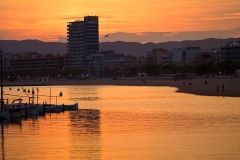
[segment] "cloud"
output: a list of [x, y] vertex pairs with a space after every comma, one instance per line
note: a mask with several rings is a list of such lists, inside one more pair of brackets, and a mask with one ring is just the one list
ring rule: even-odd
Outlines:
[[35, 24], [39, 22], [34, 20], [29, 20], [27, 21], [23, 21], [22, 24]]
[[[139, 32], [133, 33], [119, 32], [109, 33], [109, 37], [105, 37], [105, 34], [99, 35], [99, 41], [102, 42], [113, 42], [117, 41], [134, 42], [145, 43], [149, 42], [156, 43], [172, 41], [194, 40], [198, 40], [210, 38], [217, 38], [221, 37], [222, 39], [229, 38], [233, 37], [236, 38], [240, 37], [240, 27], [238, 26], [229, 30], [215, 31], [199, 31], [177, 32]], [[11, 39], [14, 40], [33, 39], [37, 39], [42, 41], [55, 42], [59, 42], [66, 43], [67, 41], [67, 37], [63, 35], [61, 35], [57, 36], [57, 34], [47, 35], [43, 35], [35, 34], [37, 35], [27, 34], [21, 34], [26, 32], [28, 31], [22, 30], [0, 30], [0, 39], [3, 39], [7, 40]]]
[[232, 13], [224, 14], [222, 15], [233, 16], [238, 16], [236, 15], [240, 16], [240, 12], [235, 12], [237, 13]]
[[102, 21], [99, 22], [102, 23], [126, 23], [131, 21], [116, 20], [105, 20], [107, 21], [102, 20]]
[[139, 32], [135, 34], [138, 36], [145, 36], [149, 35], [145, 32]]
[[66, 43], [67, 41], [67, 37], [63, 36], [58, 36], [58, 42], [61, 42]]
[[224, 17], [224, 15], [220, 17], [214, 17], [204, 18], [201, 20], [208, 20], [206, 21], [217, 20], [225, 20], [236, 19], [240, 19], [240, 15], [236, 15], [230, 14], [229, 15], [225, 15]]
[[165, 37], [173, 37], [178, 33], [176, 32], [172, 32], [164, 34]]
[[59, 19], [76, 19], [74, 20], [79, 19], [83, 19], [85, 17], [64, 17]]
[[127, 33], [121, 32], [111, 33], [109, 37], [100, 36], [100, 42], [112, 42], [119, 41], [134, 42], [138, 42], [142, 43], [151, 42], [155, 43], [173, 41], [195, 40], [200, 40], [210, 38], [217, 38], [221, 37], [222, 39], [225, 38], [229, 38], [238, 36], [240, 33], [240, 26], [235, 28], [231, 30], [215, 31], [198, 31], [178, 32], [143, 32], [131, 33]]
[[115, 17], [107, 16], [98, 16], [101, 18], [113, 18]]
[[239, 34], [240, 32], [240, 27], [235, 27], [233, 30], [238, 32]]

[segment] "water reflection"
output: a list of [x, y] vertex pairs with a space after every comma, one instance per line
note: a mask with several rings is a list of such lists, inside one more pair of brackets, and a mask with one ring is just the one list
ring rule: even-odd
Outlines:
[[72, 134], [71, 139], [71, 150], [70, 152], [72, 156], [72, 158], [87, 159], [100, 159], [101, 155], [101, 151], [100, 126], [100, 110], [92, 109], [79, 109], [78, 111], [70, 112], [69, 111], [70, 125], [70, 133]]
[[[101, 159], [106, 160], [115, 159], [209, 159], [239, 159], [240, 129], [240, 110], [239, 106], [240, 102], [240, 98], [216, 97], [208, 97], [191, 95], [187, 94], [175, 93], [175, 88], [160, 87], [102, 86], [52, 86], [52, 95], [58, 94], [60, 89], [64, 96], [57, 99], [59, 104], [75, 103], [68, 100], [73, 100], [79, 103], [79, 111], [67, 111], [56, 114], [47, 112], [45, 116], [32, 117], [24, 118], [20, 120], [3, 121], [4, 131], [4, 135], [1, 140], [4, 144], [2, 147], [2, 159], [44, 159], [48, 160], [57, 159]], [[42, 86], [39, 91], [48, 93], [49, 87]]]
[[1, 147], [2, 155], [1, 153], [2, 160], [6, 159], [5, 158], [5, 152], [4, 139], [4, 126], [5, 125], [1, 124]]
[[71, 129], [78, 132], [78, 133], [91, 134], [99, 134], [100, 132], [100, 110], [92, 109], [79, 109], [78, 111], [74, 112], [70, 112], [69, 116], [71, 123]]
[[10, 124], [15, 125], [20, 125], [21, 127], [22, 121], [24, 118], [20, 118], [22, 117], [18, 118], [11, 118], [10, 120]]
[[70, 101], [95, 101], [99, 100], [99, 97], [83, 97], [79, 98], [69, 98]]
[[0, 120], [0, 125], [8, 125], [10, 123], [10, 119], [3, 119], [5, 120]]

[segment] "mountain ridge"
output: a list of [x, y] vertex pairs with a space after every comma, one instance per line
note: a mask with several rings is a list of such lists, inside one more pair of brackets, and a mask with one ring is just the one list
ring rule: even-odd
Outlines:
[[[227, 43], [230, 41], [235, 42], [239, 41], [240, 43], [240, 38], [232, 38], [222, 39], [208, 38], [210, 39], [196, 40], [186, 40], [178, 42], [179, 41], [173, 41], [157, 43], [148, 42], [143, 44], [138, 42], [126, 42], [122, 41], [108, 42], [100, 42], [99, 45], [99, 51], [106, 50], [115, 50], [116, 53], [119, 53], [127, 55], [140, 56], [147, 55], [147, 52], [151, 52], [153, 48], [162, 48], [167, 50], [171, 52], [174, 48], [178, 48], [190, 46], [195, 47], [199, 47], [204, 50], [214, 48], [220, 48], [222, 44]], [[5, 53], [28, 52], [37, 52], [42, 54], [53, 53], [66, 54], [67, 52], [67, 43], [57, 42], [44, 42], [39, 40], [33, 39], [28, 39], [24, 40], [0, 40], [0, 47], [4, 52]]]

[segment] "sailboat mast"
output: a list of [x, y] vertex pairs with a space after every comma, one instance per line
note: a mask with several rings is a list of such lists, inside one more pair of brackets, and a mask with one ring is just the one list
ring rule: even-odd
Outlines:
[[4, 101], [3, 98], [3, 83], [2, 70], [3, 67], [2, 62], [2, 55], [3, 53], [1, 48], [0, 52], [1, 58], [1, 110], [3, 110]]

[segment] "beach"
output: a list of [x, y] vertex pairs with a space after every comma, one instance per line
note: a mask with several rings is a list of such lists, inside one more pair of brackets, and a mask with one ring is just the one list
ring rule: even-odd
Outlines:
[[[186, 93], [198, 95], [211, 96], [237, 97], [240, 97], [240, 79], [238, 78], [202, 78], [186, 79], [174, 81], [173, 79], [148, 78], [143, 80], [139, 79], [123, 79], [125, 78], [115, 80], [106, 78], [106, 79], [83, 80], [52, 80], [47, 82], [35, 81], [24, 81], [4, 82], [4, 86], [36, 86], [51, 85], [49, 86], [58, 85], [108, 85], [131, 86], [162, 86], [177, 87], [176, 92]], [[217, 84], [218, 86], [218, 93], [217, 90]], [[224, 88], [221, 86], [224, 85]], [[207, 83], [204, 82], [206, 81]]]

